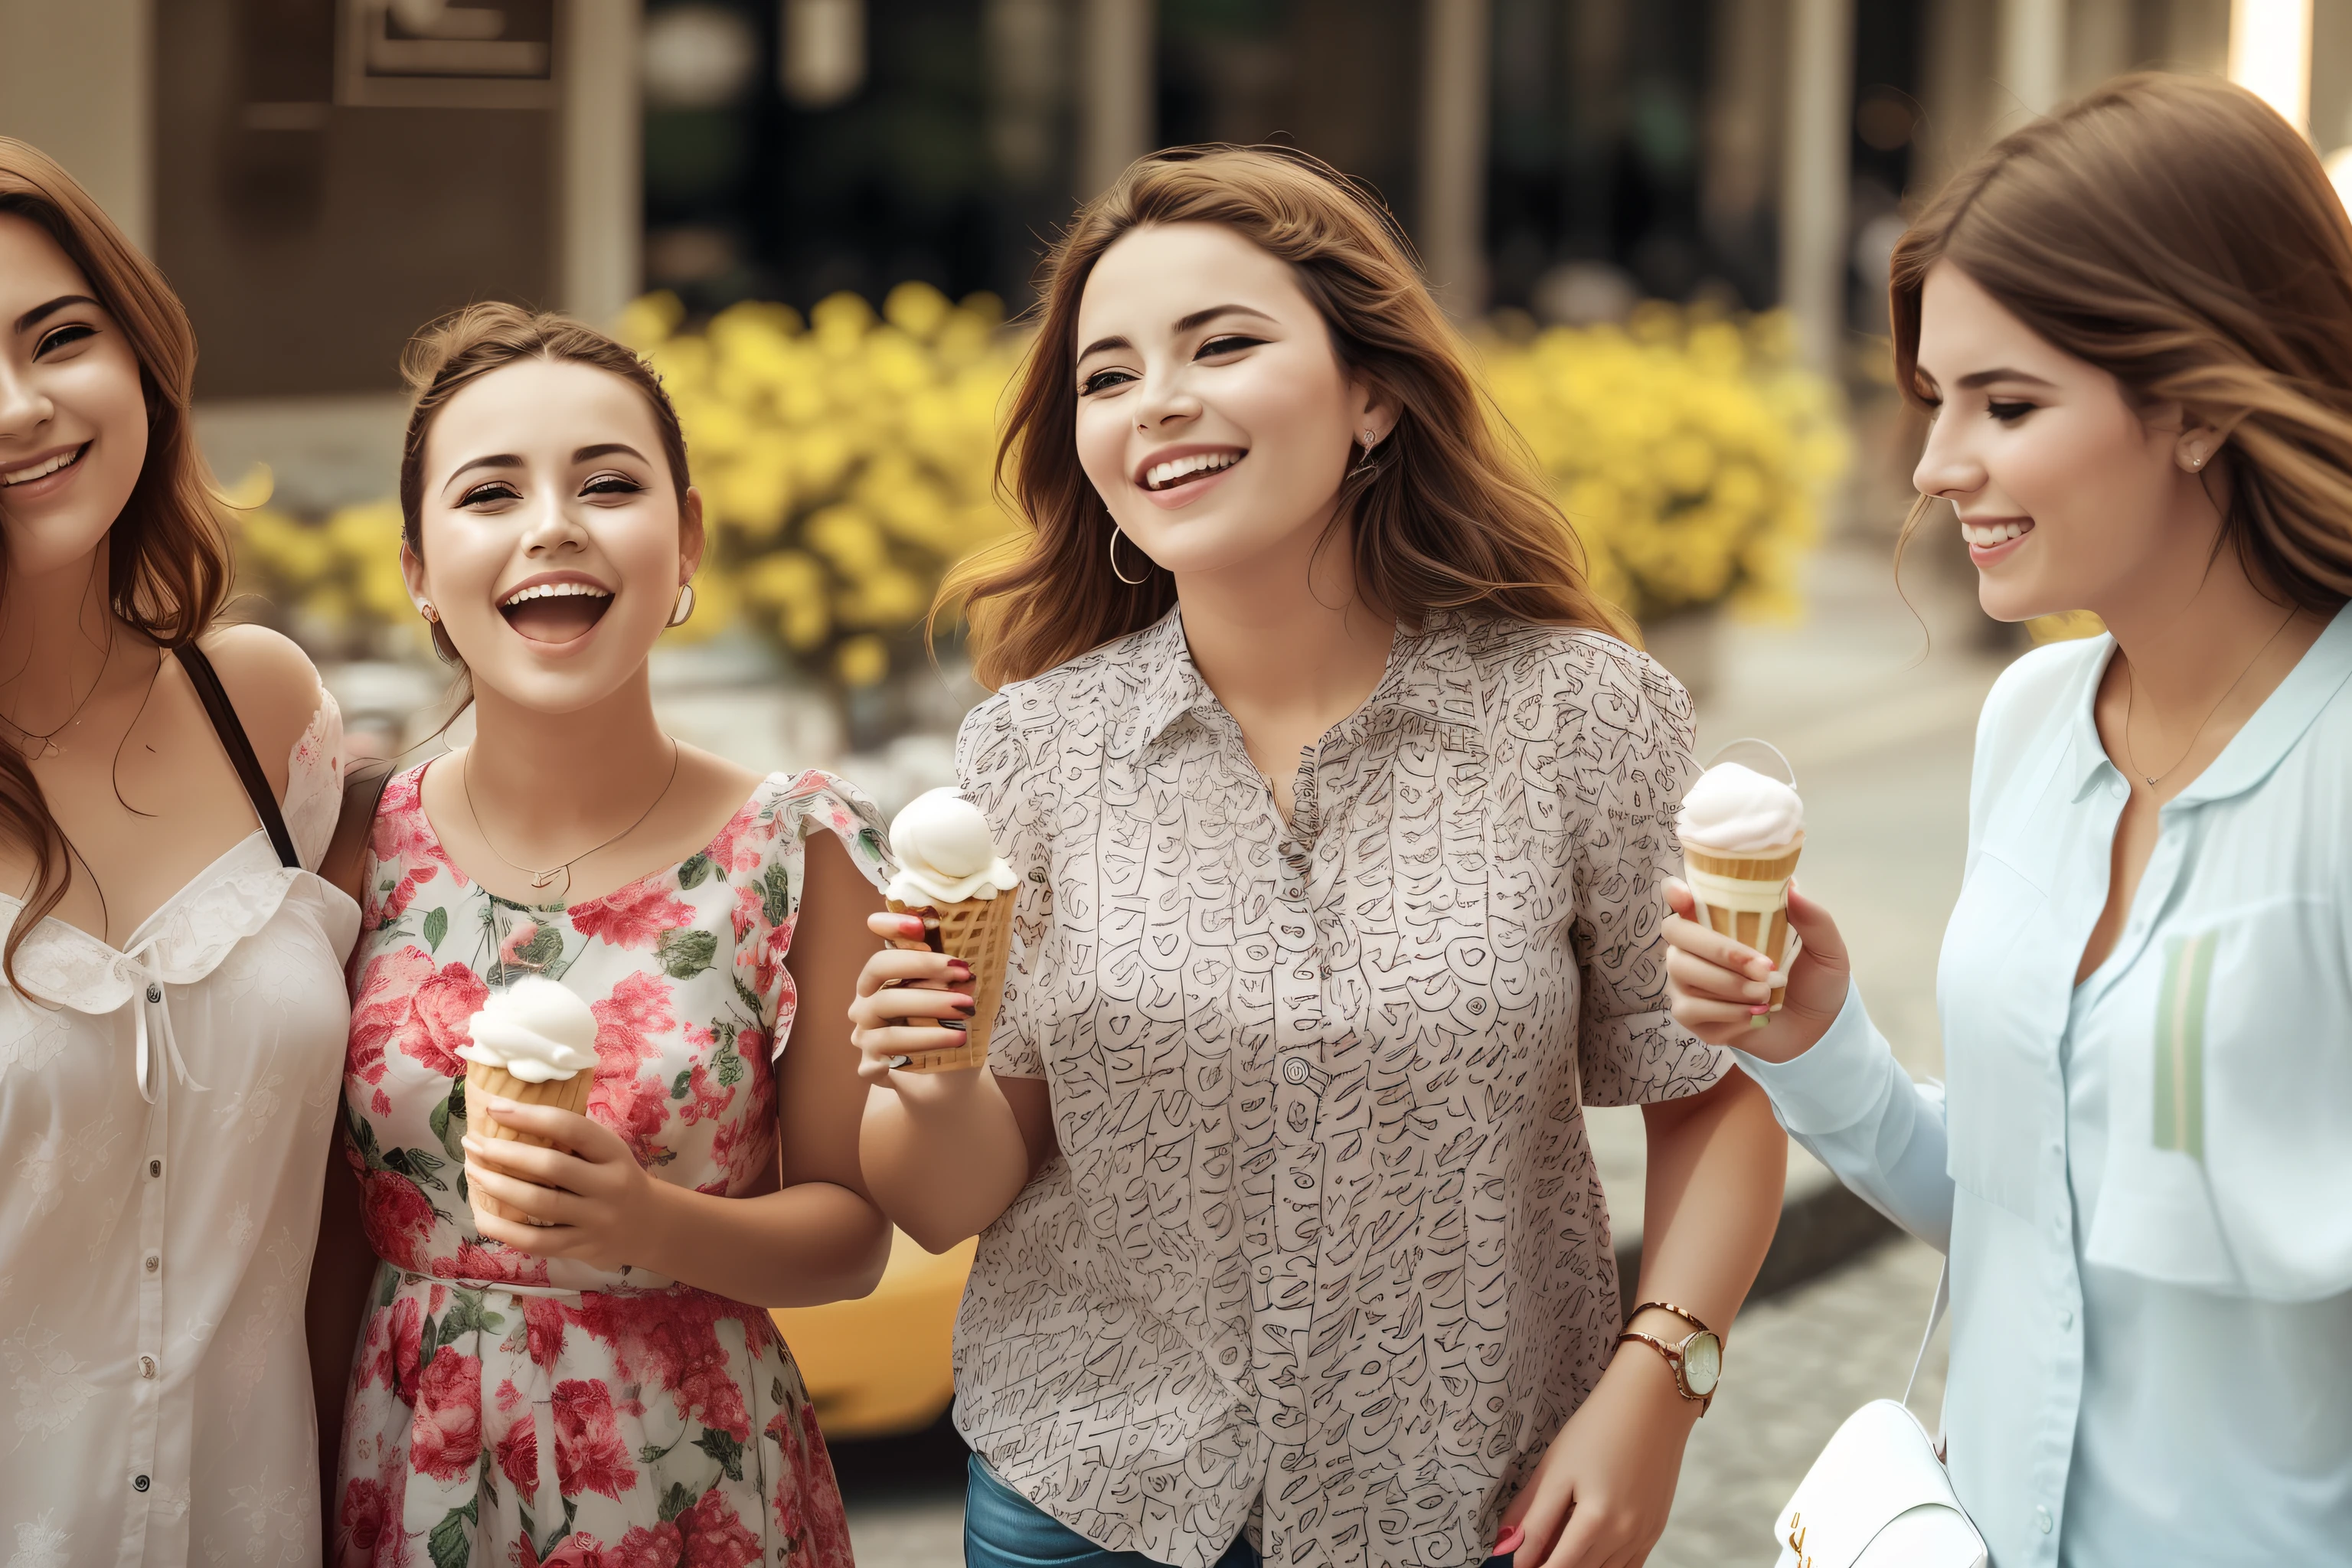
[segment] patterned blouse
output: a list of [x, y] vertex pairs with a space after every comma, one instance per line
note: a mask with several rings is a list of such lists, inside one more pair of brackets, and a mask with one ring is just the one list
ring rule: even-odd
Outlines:
[[1601, 635], [1450, 615], [1398, 637], [1385, 676], [1363, 707], [1304, 751], [1286, 825], [1233, 720], [1202, 681], [1174, 616], [994, 696], [964, 722], [959, 772], [1022, 876], [1013, 975], [990, 1050], [993, 1071], [1047, 1080], [1061, 1152], [982, 1238], [957, 1331], [957, 1423], [969, 1442], [1022, 1495], [1097, 1543], [1187, 1568], [1207, 1568], [1246, 1527], [1271, 1564], [1464, 1566], [1488, 1555], [1503, 1508], [1608, 1362], [1621, 1321], [1607, 1215], [1580, 1106], [1655, 1102], [1700, 1091], [1729, 1066], [1666, 1016], [1658, 880], [1679, 857], [1671, 824], [1691, 769], [1688, 699], [1654, 661]]
[[658, 1178], [719, 1195], [745, 1193], [773, 1163], [777, 1116], [774, 1068], [793, 1023], [794, 984], [784, 964], [796, 921], [805, 835], [831, 830], [869, 876], [883, 867], [881, 827], [865, 796], [823, 773], [770, 776], [707, 848], [677, 867], [570, 907], [523, 907], [474, 886], [444, 851], [419, 801], [422, 766], [391, 781], [374, 823], [367, 863], [343, 1101], [370, 1240], [383, 1262], [352, 1372], [336, 1500], [336, 1561], [385, 1565], [675, 1563], [851, 1568], [843, 1506], [799, 1372], [767, 1311], [625, 1267], [617, 1272], [512, 1251], [478, 1234], [463, 1184], [464, 1063], [453, 1054], [489, 991], [529, 973], [557, 979], [590, 1002], [599, 1060], [587, 1113], [617, 1131]]

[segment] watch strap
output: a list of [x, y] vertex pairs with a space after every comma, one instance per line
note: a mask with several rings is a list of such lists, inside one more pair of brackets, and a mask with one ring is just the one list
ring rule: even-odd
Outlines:
[[1715, 1332], [1710, 1327], [1695, 1314], [1670, 1302], [1659, 1299], [1638, 1303], [1627, 1319], [1629, 1322], [1643, 1310], [1653, 1309], [1660, 1310], [1682, 1319], [1701, 1331]]
[[[1637, 1341], [1653, 1348], [1664, 1359], [1669, 1366], [1678, 1395], [1686, 1402], [1700, 1403], [1702, 1419], [1711, 1405], [1713, 1391], [1704, 1395], [1694, 1393], [1688, 1386], [1683, 1363], [1683, 1354], [1680, 1349], [1647, 1333], [1628, 1330], [1620, 1333], [1616, 1342], [1621, 1344], [1629, 1341]], [[1712, 1334], [1712, 1331], [1702, 1328], [1699, 1331]]]

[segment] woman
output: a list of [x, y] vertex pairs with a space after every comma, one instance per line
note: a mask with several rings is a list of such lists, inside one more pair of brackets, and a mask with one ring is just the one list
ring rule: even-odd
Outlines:
[[337, 973], [358, 925], [352, 902], [313, 875], [337, 816], [340, 717], [294, 645], [259, 627], [215, 626], [232, 578], [226, 542], [188, 413], [195, 346], [185, 313], [163, 278], [59, 166], [24, 143], [0, 138], [0, 1375], [13, 1387], [14, 1427], [0, 1443], [0, 1537], [28, 1563], [316, 1563], [320, 1526], [311, 1460], [311, 1381], [299, 1323], [347, 1008]]
[[[1520, 1566], [1638, 1563], [1663, 1530], [1684, 1445], [1713, 1382], [1685, 1392], [1671, 1359], [1703, 1325], [1729, 1326], [1776, 1222], [1785, 1144], [1752, 1087], [1664, 1016], [1656, 887], [1690, 762], [1688, 699], [1583, 588], [1568, 524], [1494, 436], [1463, 356], [1385, 215], [1330, 168], [1283, 151], [1216, 149], [1146, 158], [1081, 214], [1048, 264], [1041, 334], [1018, 387], [1004, 450], [1034, 533], [1020, 558], [972, 581], [982, 678], [1003, 688], [965, 721], [959, 768], [1019, 878], [1014, 966], [983, 1068], [928, 1077], [891, 1070], [973, 1006], [971, 981], [939, 956], [887, 951], [868, 961], [853, 1016], [871, 1092], [861, 1144], [870, 1185], [898, 1225], [931, 1249], [982, 1235], [958, 1332], [958, 1424], [975, 1450], [965, 1531], [970, 1563], [1475, 1564], [1521, 1534]], [[1624, 1354], [1607, 1214], [1581, 1120], [1581, 1104], [1643, 1104], [1651, 1142], [1642, 1301]]]
[[2306, 142], [2252, 94], [2213, 79], [2127, 77], [2007, 139], [1956, 180], [1896, 248], [1892, 286], [1898, 383], [1936, 416], [1916, 485], [1957, 507], [1989, 614], [2004, 620], [2087, 607], [2108, 635], [2041, 648], [2003, 674], [1979, 725], [1966, 879], [1943, 946], [1940, 994], [1949, 1090], [1909, 1082], [1870, 1023], [1827, 910], [1792, 900], [1804, 946], [1781, 1014], [1751, 1029], [1762, 961], [1680, 918], [1668, 922], [1675, 1016], [1706, 1039], [1735, 1044], [1790, 1130], [1875, 1205], [1951, 1256], [1954, 1327], [1946, 1417], [1952, 1479], [2000, 1563], [2344, 1563], [2352, 1552], [2352, 1417], [2337, 1394], [2352, 1376], [2352, 1058], [2344, 1047], [2351, 1012], [2352, 617], [2352, 225]]
[[[401, 468], [404, 574], [439, 649], [470, 675], [478, 715], [473, 742], [389, 781], [366, 853], [344, 1110], [377, 1268], [343, 1423], [336, 1545], [344, 1563], [850, 1563], [843, 1508], [800, 1376], [765, 1308], [862, 1297], [880, 1278], [890, 1236], [857, 1171], [856, 1058], [835, 1040], [789, 1040], [798, 1002], [835, 1017], [852, 997], [882, 858], [871, 805], [826, 774], [757, 776], [663, 734], [649, 699], [648, 655], [662, 630], [688, 617], [705, 534], [677, 416], [651, 370], [623, 346], [568, 320], [483, 304], [421, 337], [407, 366], [417, 393]], [[521, 979], [560, 981], [593, 1015], [596, 1066], [586, 1113], [464, 1093], [470, 1018]], [[487, 1118], [552, 1147], [488, 1137]], [[486, 1196], [526, 1217], [485, 1213]]]

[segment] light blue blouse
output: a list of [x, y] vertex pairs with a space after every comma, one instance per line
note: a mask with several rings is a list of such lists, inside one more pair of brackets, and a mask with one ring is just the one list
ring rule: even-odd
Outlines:
[[1943, 946], [1937, 989], [1949, 1086], [1912, 1082], [1870, 1021], [1857, 989], [1821, 1042], [1786, 1065], [1739, 1056], [1789, 1131], [1874, 1205], [1952, 1258], [1953, 1334], [1945, 1416], [1952, 1479], [2001, 1568], [2139, 1568], [2157, 1563], [2352, 1564], [2352, 610], [2343, 611], [2210, 766], [2160, 811], [2158, 839], [2113, 954], [2078, 987], [2073, 973], [2107, 897], [2111, 845], [2127, 787], [2098, 740], [2092, 701], [2114, 643], [2106, 637], [2042, 647], [2019, 660], [1996, 685], [1979, 724], [1965, 882]]

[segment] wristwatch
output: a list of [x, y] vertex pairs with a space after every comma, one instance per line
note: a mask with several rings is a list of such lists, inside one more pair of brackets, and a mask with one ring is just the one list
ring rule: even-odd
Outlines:
[[1721, 1339], [1694, 1314], [1664, 1301], [1645, 1301], [1637, 1306], [1627, 1321], [1654, 1307], [1691, 1323], [1694, 1331], [1674, 1344], [1646, 1333], [1629, 1330], [1618, 1335], [1618, 1344], [1635, 1340], [1653, 1348], [1670, 1364], [1680, 1397], [1699, 1403], [1703, 1418], [1720, 1383], [1723, 1352]]

